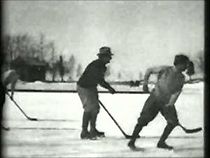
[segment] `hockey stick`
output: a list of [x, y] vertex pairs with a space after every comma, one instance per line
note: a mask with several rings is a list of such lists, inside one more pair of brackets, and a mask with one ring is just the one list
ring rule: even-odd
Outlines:
[[189, 134], [192, 133], [196, 133], [202, 130], [202, 128], [200, 127], [192, 129], [188, 129], [179, 123], [178, 126], [180, 126], [185, 132]]
[[37, 121], [37, 118], [32, 118], [26, 115], [26, 114], [17, 103], [8, 93], [8, 92], [5, 93], [8, 95], [11, 100], [12, 102], [13, 100], [13, 102], [24, 115], [27, 119], [33, 121]]
[[131, 137], [131, 135], [127, 135], [120, 126], [117, 122], [109, 112], [100, 100], [98, 100], [100, 104], [107, 113], [111, 118], [120, 130], [125, 137], [125, 138], [130, 139]]

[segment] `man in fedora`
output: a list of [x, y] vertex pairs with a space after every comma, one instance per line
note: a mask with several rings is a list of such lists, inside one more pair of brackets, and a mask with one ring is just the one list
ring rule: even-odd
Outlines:
[[[82, 129], [81, 136], [80, 134], [81, 139], [95, 139], [99, 136], [104, 136], [104, 132], [99, 132], [96, 128], [96, 122], [97, 116], [99, 112], [100, 107], [98, 101], [98, 95], [97, 86], [98, 84], [103, 87], [109, 90], [110, 93], [114, 94], [115, 92], [114, 88], [111, 87], [109, 83], [106, 82], [104, 78], [106, 70], [106, 64], [110, 63], [110, 61], [112, 58], [112, 53], [110, 47], [108, 47], [104, 46], [99, 49], [99, 53], [97, 54], [98, 58], [90, 63], [86, 68], [82, 75], [77, 83], [77, 91], [83, 105], [84, 110], [82, 122]], [[90, 122], [90, 131], [88, 131], [88, 126]]]

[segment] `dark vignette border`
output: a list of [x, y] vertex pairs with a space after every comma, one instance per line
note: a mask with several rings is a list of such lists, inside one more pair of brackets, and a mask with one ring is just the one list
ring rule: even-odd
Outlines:
[[209, 63], [209, 49], [210, 45], [209, 40], [209, 2], [207, 1], [205, 1], [205, 34], [205, 53], [204, 55], [205, 59], [205, 86], [204, 93], [205, 91], [204, 100], [204, 125], [205, 129], [204, 133], [205, 153], [205, 157], [209, 157], [209, 128], [210, 124], [209, 119], [209, 83], [210, 85], [209, 78], [209, 68], [210, 70]]
[[[0, 28], [1, 37], [0, 48], [0, 71], [1, 69], [2, 63], [4, 59], [3, 57], [2, 48], [2, 34], [3, 30], [2, 32], [3, 28], [2, 30], [3, 26], [2, 28], [3, 22], [2, 24], [3, 20], [3, 1], [0, 1], [0, 25], [1, 23]], [[0, 80], [0, 121], [2, 121], [2, 115], [3, 107], [5, 99], [4, 88], [2, 84], [1, 79]], [[1, 142], [0, 147], [0, 157], [2, 157], [2, 133], [0, 128], [0, 144]], [[1, 72], [0, 74], [0, 79], [1, 77]]]
[[[205, 152], [205, 156], [206, 158], [209, 157], [209, 128], [210, 124], [209, 119], [209, 96], [209, 83], [210, 85], [209, 76], [209, 72], [210, 68], [209, 63], [209, 49], [210, 45], [209, 32], [209, 13], [209, 2], [206, 0], [205, 3], [205, 11], [204, 9], [205, 17], [205, 36], [204, 34], [205, 42], [205, 55], [204, 53], [205, 61], [205, 77], [204, 75], [205, 81], [204, 79], [205, 83], [204, 93], [205, 91], [204, 100], [204, 128], [205, 128], [204, 137], [205, 149], [204, 147]], [[1, 36], [0, 49], [0, 71], [1, 71], [1, 67], [4, 60], [4, 58], [2, 50], [2, 43], [3, 25], [3, 12], [4, 0], [1, 0], [0, 3], [0, 32]], [[0, 122], [2, 119], [2, 109], [4, 104], [5, 98], [4, 88], [0, 79]], [[0, 128], [0, 158], [2, 158], [2, 133]], [[0, 74], [0, 78], [1, 78], [1, 73]]]

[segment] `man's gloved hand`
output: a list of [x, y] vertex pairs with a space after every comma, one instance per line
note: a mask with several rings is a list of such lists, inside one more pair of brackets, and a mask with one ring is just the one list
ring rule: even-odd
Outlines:
[[167, 103], [169, 104], [164, 105], [169, 109], [173, 106], [174, 106], [174, 105]]
[[186, 74], [188, 74], [190, 76], [194, 74], [195, 72], [194, 63], [191, 61], [189, 61], [187, 68]]
[[143, 91], [145, 92], [149, 92], [148, 86], [149, 85], [145, 84], [143, 86]]
[[113, 94], [116, 93], [115, 89], [111, 87], [110, 86], [109, 91], [112, 95]]
[[11, 94], [10, 99], [13, 100], [13, 95], [12, 96]]

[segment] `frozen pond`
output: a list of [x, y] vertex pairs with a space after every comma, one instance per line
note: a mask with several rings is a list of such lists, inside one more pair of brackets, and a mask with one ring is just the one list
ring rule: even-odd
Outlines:
[[[38, 121], [29, 121], [23, 115], [8, 98], [4, 110], [4, 124], [10, 128], [11, 131], [3, 132], [3, 149], [5, 157], [37, 157], [88, 157], [202, 157], [204, 153], [204, 148], [203, 131], [193, 134], [186, 134], [180, 127], [176, 127], [168, 139], [168, 143], [176, 148], [174, 151], [167, 151], [156, 148], [156, 144], [166, 124], [162, 116], [160, 115], [146, 127], [142, 130], [141, 134], [142, 138], [137, 140], [136, 145], [144, 148], [144, 151], [135, 152], [131, 151], [127, 146], [128, 139], [125, 139], [121, 132], [102, 108], [98, 117], [97, 126], [99, 130], [105, 131], [106, 137], [95, 141], [87, 140], [81, 140], [79, 136], [81, 129], [81, 120], [83, 111], [81, 103], [76, 93], [56, 93], [18, 92], [15, 95], [15, 99], [22, 109], [31, 117], [38, 118]], [[140, 112], [143, 105], [149, 94], [114, 94], [100, 93], [99, 96], [100, 99], [122, 128], [127, 134], [131, 134], [135, 125]], [[176, 105], [180, 122], [188, 128], [203, 127], [204, 118], [203, 107], [203, 84], [199, 83], [192, 85], [186, 85], [184, 90], [177, 102]]]

